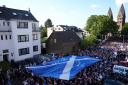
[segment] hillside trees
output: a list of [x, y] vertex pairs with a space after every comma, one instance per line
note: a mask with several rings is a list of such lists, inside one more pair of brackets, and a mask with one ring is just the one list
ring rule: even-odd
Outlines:
[[95, 35], [96, 37], [104, 35], [107, 35], [107, 33], [112, 33], [112, 34], [116, 33], [118, 29], [117, 28], [116, 22], [115, 22], [110, 18], [108, 16], [102, 15], [93, 15], [89, 17], [87, 21], [86, 27], [85, 31], [86, 30], [91, 34]]
[[85, 31], [89, 32], [90, 35], [89, 35], [85, 38], [84, 39], [82, 42], [82, 44], [85, 44], [86, 46], [95, 45], [97, 42], [97, 40], [101, 39], [103, 35], [104, 36], [107, 35], [109, 33], [114, 34], [118, 32], [116, 31], [118, 31], [116, 22], [115, 22], [110, 18], [108, 16], [102, 15], [93, 15], [89, 17], [86, 24], [85, 29]]

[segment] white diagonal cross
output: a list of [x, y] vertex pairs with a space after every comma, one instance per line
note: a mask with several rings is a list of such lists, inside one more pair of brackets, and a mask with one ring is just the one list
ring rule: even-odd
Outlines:
[[76, 56], [72, 56], [68, 62], [67, 63], [62, 73], [59, 78], [62, 79], [69, 80], [70, 75], [70, 71], [72, 68], [75, 61]]

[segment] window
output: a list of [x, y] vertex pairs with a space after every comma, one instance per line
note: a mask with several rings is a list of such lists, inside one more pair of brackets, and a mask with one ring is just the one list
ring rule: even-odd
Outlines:
[[36, 45], [34, 46], [33, 47], [33, 52], [38, 51], [38, 46]]
[[3, 22], [3, 26], [5, 26], [5, 22]]
[[16, 15], [18, 14], [14, 12], [11, 14]]
[[7, 40], [7, 35], [5, 35], [5, 39]]
[[9, 53], [9, 51], [7, 50], [3, 50], [3, 53]]
[[7, 22], [7, 26], [11, 25], [10, 24], [10, 22]]
[[32, 23], [32, 28], [33, 30], [36, 29], [36, 24], [34, 23]]
[[37, 34], [33, 34], [33, 40], [38, 40], [38, 35]]
[[28, 42], [29, 40], [29, 35], [18, 35], [18, 42]]
[[3, 11], [0, 11], [0, 15], [2, 12]]
[[21, 48], [23, 49], [19, 49], [19, 56], [29, 54], [29, 48]]
[[25, 14], [25, 16], [30, 16], [27, 14]]
[[17, 24], [17, 28], [28, 28], [28, 22], [18, 22]]
[[10, 34], [10, 40], [12, 38]]
[[1, 35], [1, 40], [3, 40], [3, 35]]

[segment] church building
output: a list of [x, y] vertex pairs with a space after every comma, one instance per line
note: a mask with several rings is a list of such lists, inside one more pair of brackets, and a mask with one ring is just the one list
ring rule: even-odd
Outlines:
[[[126, 16], [125, 11], [124, 5], [122, 4], [119, 11], [117, 18], [117, 24], [119, 28], [118, 31], [121, 31], [123, 27], [123, 26], [125, 23]], [[108, 11], [108, 15], [112, 20], [113, 18], [113, 14], [111, 8], [110, 7]]]

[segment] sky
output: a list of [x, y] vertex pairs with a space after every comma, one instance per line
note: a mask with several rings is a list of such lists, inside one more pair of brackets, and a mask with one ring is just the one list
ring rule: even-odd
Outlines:
[[107, 14], [109, 7], [111, 7], [113, 14], [113, 15], [115, 22], [119, 11], [119, 9], [122, 3], [123, 3], [125, 8], [126, 14], [126, 22], [128, 22], [128, 0], [0, 0], [0, 6], [5, 5], [7, 6], [5, 7], [19, 9], [24, 10], [28, 10], [30, 8], [31, 13], [34, 15], [39, 22], [40, 25], [44, 25], [44, 23], [49, 17], [52, 21], [53, 25], [73, 25], [82, 28], [84, 28], [86, 24], [86, 22], [89, 16], [94, 15], [107, 15]]

